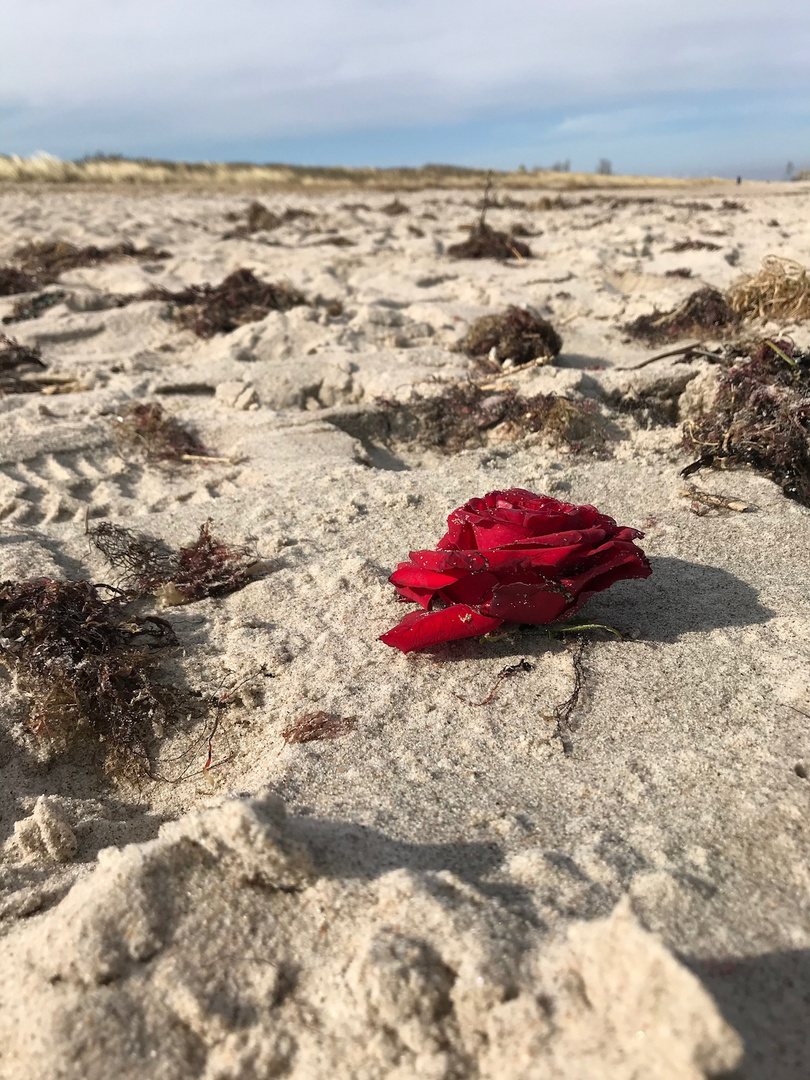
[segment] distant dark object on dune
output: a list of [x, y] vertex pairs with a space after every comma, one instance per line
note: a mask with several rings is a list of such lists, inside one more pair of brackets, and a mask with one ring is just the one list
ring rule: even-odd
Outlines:
[[506, 361], [511, 360], [516, 367], [538, 360], [549, 362], [558, 355], [562, 347], [562, 340], [551, 323], [527, 309], [511, 306], [502, 314], [484, 316], [473, 322], [468, 331], [457, 347], [471, 357], [481, 361], [494, 370], [498, 370]]
[[396, 216], [408, 213], [410, 212], [410, 208], [405, 204], [398, 199], [400, 198], [395, 198], [392, 202], [385, 205], [380, 208], [381, 212], [389, 216]]

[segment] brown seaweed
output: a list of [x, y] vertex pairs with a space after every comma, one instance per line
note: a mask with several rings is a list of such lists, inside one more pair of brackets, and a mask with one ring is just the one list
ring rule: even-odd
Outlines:
[[140, 450], [147, 459], [155, 461], [187, 461], [203, 459], [214, 456], [212, 452], [204, 446], [193, 432], [187, 429], [175, 418], [166, 414], [162, 406], [155, 402], [130, 402], [116, 417], [116, 434], [118, 439]]
[[562, 339], [550, 322], [526, 309], [511, 306], [502, 314], [484, 316], [473, 322], [458, 348], [472, 358], [491, 361], [497, 368], [509, 359], [517, 366], [539, 360], [549, 361], [558, 355], [562, 347]]
[[656, 309], [650, 314], [641, 316], [624, 326], [624, 330], [633, 338], [641, 340], [651, 346], [657, 346], [689, 337], [717, 339], [725, 337], [739, 329], [741, 320], [720, 291], [709, 286], [692, 293], [682, 305], [666, 313]]
[[0, 583], [0, 661], [17, 676], [18, 686], [30, 700], [28, 723], [34, 733], [50, 741], [55, 750], [64, 751], [82, 737], [99, 750], [110, 772], [134, 763], [149, 772], [149, 752], [167, 717], [168, 689], [155, 683], [153, 651], [177, 643], [171, 624], [157, 617], [139, 617], [130, 613], [114, 589], [106, 600], [99, 591], [109, 587], [84, 581], [64, 582], [44, 578], [39, 580]]
[[801, 353], [790, 340], [762, 341], [751, 358], [729, 369], [721, 379], [713, 405], [709, 411], [684, 426], [684, 446], [698, 458], [684, 470], [681, 475], [688, 476], [703, 468], [751, 467], [762, 473], [781, 486], [784, 495], [810, 507], [810, 353]]
[[239, 590], [255, 578], [261, 564], [255, 553], [248, 548], [228, 545], [211, 534], [211, 519], [201, 525], [197, 539], [175, 551], [161, 539], [139, 534], [105, 520], [87, 531], [90, 541], [100, 551], [112, 568], [120, 572], [120, 585], [132, 598], [156, 593], [166, 606], [226, 595]]
[[449, 247], [446, 254], [455, 259], [476, 259], [489, 258], [500, 260], [515, 258], [523, 259], [532, 258], [530, 247], [515, 237], [494, 229], [485, 222], [480, 221], [471, 228], [467, 240]]
[[[302, 208], [288, 208], [280, 215], [270, 210], [261, 202], [253, 200], [244, 212], [244, 221], [234, 229], [224, 234], [223, 239], [243, 238], [260, 231], [273, 231], [285, 224], [303, 217], [314, 217], [313, 212]], [[239, 220], [240, 215], [228, 215], [233, 220]]]
[[470, 383], [450, 386], [439, 395], [428, 398], [416, 398], [407, 403], [384, 403], [389, 443], [409, 444], [449, 454], [498, 442], [515, 441], [534, 434], [542, 434], [552, 445], [564, 445], [575, 451], [587, 450], [598, 454], [604, 451], [606, 440], [605, 428], [591, 401], [580, 403], [562, 396], [541, 394], [525, 397], [510, 389], [495, 391]]
[[258, 279], [250, 269], [240, 268], [229, 275], [217, 286], [206, 283], [175, 292], [159, 288], [149, 290], [139, 296], [140, 300], [161, 300], [171, 303], [175, 308], [175, 319], [178, 324], [191, 330], [199, 337], [210, 338], [219, 333], [228, 333], [247, 323], [262, 320], [271, 311], [289, 311], [292, 307], [308, 303], [303, 294], [287, 283], [267, 283]]
[[14, 305], [10, 315], [3, 317], [2, 322], [7, 325], [40, 317], [44, 312], [66, 300], [68, 294], [62, 290], [55, 290], [47, 292], [40, 292], [26, 300], [17, 301]]

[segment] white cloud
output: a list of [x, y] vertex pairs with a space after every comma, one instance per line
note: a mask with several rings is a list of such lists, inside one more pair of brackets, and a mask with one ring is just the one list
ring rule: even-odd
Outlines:
[[[583, 109], [599, 118], [601, 100], [657, 94], [771, 90], [775, 83], [806, 95], [810, 81], [806, 59], [810, 52], [810, 9], [789, 0], [581, 0], [305, 0], [4, 0], [0, 104], [8, 107], [4, 141], [55, 131], [159, 130], [174, 137], [222, 139], [269, 138], [391, 126], [438, 124], [503, 113]], [[570, 134], [582, 133], [594, 119], [572, 117]]]

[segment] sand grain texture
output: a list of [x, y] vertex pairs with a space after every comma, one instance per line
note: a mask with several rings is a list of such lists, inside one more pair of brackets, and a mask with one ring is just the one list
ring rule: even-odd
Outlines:
[[[71, 390], [0, 397], [0, 581], [41, 576], [115, 583], [115, 573], [89, 543], [84, 528], [105, 519], [182, 548], [210, 517], [214, 534], [258, 552], [266, 569], [237, 593], [165, 609], [181, 645], [160, 659], [167, 682], [226, 702], [208, 753], [212, 719], [190, 709], [163, 733], [154, 766], [168, 781], [111, 782], [86, 743], [58, 756], [26, 725], [27, 701], [0, 667], [2, 865], [0, 887], [0, 1078], [263, 1080], [267, 1077], [467, 1080], [735, 1077], [803, 1080], [810, 1048], [810, 816], [808, 512], [752, 471], [704, 472], [691, 479], [752, 509], [694, 514], [678, 473], [688, 462], [678, 425], [711, 400], [717, 365], [672, 358], [629, 372], [652, 353], [621, 330], [640, 314], [674, 309], [703, 284], [724, 289], [772, 252], [809, 264], [806, 185], [735, 192], [744, 209], [723, 207], [729, 190], [575, 193], [541, 204], [532, 191], [487, 214], [494, 229], [531, 232], [532, 260], [451, 260], [444, 254], [478, 215], [474, 191], [400, 192], [407, 213], [385, 214], [391, 193], [260, 196], [282, 223], [272, 230], [222, 239], [253, 196], [9, 190], [0, 195], [1, 262], [25, 242], [150, 246], [174, 253], [154, 265], [133, 260], [67, 271], [55, 285], [66, 297], [11, 328]], [[571, 694], [573, 646], [535, 628], [402, 657], [376, 640], [406, 612], [386, 578], [411, 549], [434, 546], [449, 511], [472, 496], [510, 486], [589, 504], [644, 532], [654, 575], [594, 597], [582, 614], [620, 629], [625, 639], [592, 635], [584, 652], [585, 685], [562, 742], [553, 710]], [[489, 425], [476, 446], [453, 454], [404, 436], [390, 410], [479, 376], [492, 391], [565, 395], [599, 420], [600, 443], [582, 447]], [[220, 282], [239, 267], [302, 291], [311, 302], [203, 340], [181, 326], [165, 300], [109, 306], [106, 298]], [[510, 307], [529, 307], [559, 330], [564, 346], [555, 363], [485, 373], [455, 347], [475, 319]], [[157, 401], [216, 455], [209, 461], [153, 462], [116, 438], [116, 417], [133, 401]], [[282, 733], [303, 716], [321, 713], [346, 721], [338, 738], [286, 744]], [[758, 328], [810, 345], [803, 323]], [[526, 659], [533, 667], [503, 681], [484, 706], [500, 670]], [[669, 250], [683, 240], [703, 238], [719, 250]], [[20, 297], [0, 298], [1, 317]], [[283, 217], [289, 205], [315, 215]]]

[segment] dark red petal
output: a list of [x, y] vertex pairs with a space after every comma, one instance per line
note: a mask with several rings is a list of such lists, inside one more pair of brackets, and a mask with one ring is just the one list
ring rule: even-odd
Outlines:
[[443, 588], [440, 593], [450, 602], [477, 605], [489, 600], [493, 588], [498, 585], [499, 579], [496, 575], [487, 571], [483, 571], [475, 573], [466, 574], [458, 578], [454, 583]]
[[498, 586], [493, 592], [493, 596], [487, 607], [488, 613], [505, 621], [534, 624], [545, 624], [556, 620], [570, 603], [570, 597], [562, 592], [550, 591], [547, 582], [518, 581]]
[[436, 594], [436, 591], [432, 589], [422, 589], [405, 586], [397, 586], [397, 591], [402, 598], [418, 603], [422, 608], [426, 609]]
[[450, 574], [442, 573], [409, 563], [401, 563], [388, 579], [394, 585], [436, 590], [454, 582], [459, 573]]
[[435, 551], [422, 550], [410, 552], [410, 558], [413, 563], [426, 569], [444, 573], [449, 573], [457, 571], [472, 572], [487, 568], [487, 557], [475, 551]]
[[405, 653], [449, 641], [485, 634], [499, 627], [503, 620], [486, 616], [464, 605], [457, 604], [442, 610], [431, 612], [411, 612], [396, 626], [380, 637], [380, 641]]

